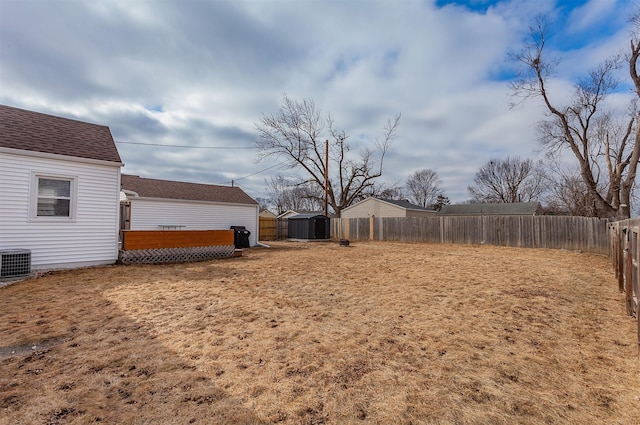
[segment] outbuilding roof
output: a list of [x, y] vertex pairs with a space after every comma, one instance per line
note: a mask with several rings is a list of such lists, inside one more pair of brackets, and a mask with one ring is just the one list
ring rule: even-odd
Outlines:
[[0, 105], [0, 147], [68, 156], [121, 163], [121, 159], [110, 131], [109, 127], [41, 113], [4, 105]]
[[542, 209], [539, 202], [522, 202], [520, 203], [495, 203], [473, 204], [444, 205], [438, 215], [476, 216], [483, 215], [537, 215], [541, 213]]
[[124, 190], [134, 192], [140, 197], [149, 198], [170, 199], [213, 202], [233, 203], [257, 205], [258, 203], [238, 187], [174, 181], [146, 178], [133, 175], [121, 174], [121, 188]]
[[311, 213], [303, 213], [290, 217], [289, 216], [289, 220], [302, 220], [319, 217], [327, 218], [329, 218], [322, 213], [313, 212], [309, 212]]
[[381, 201], [396, 205], [409, 210], [432, 211], [434, 211], [428, 208], [427, 208], [414, 204], [407, 200], [406, 199], [402, 200], [398, 200], [383, 198], [374, 198]]
[[412, 203], [406, 199], [402, 200], [389, 199], [385, 198], [375, 197], [372, 196], [347, 207], [342, 210], [343, 212], [351, 209], [357, 207], [363, 203], [368, 202], [373, 202], [378, 201], [390, 204], [407, 210], [420, 211], [429, 211], [435, 213], [435, 211], [431, 209], [422, 207]]

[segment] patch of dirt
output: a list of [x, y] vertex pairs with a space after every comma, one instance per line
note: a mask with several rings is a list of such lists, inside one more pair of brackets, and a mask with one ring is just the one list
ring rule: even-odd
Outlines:
[[37, 356], [47, 351], [51, 348], [67, 341], [67, 338], [56, 338], [43, 341], [31, 343], [26, 343], [9, 346], [0, 346], [0, 360], [6, 358], [15, 356], [19, 357], [28, 356]]

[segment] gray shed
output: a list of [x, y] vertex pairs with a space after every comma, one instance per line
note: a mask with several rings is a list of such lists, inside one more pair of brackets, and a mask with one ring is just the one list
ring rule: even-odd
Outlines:
[[288, 238], [293, 239], [318, 240], [325, 240], [330, 238], [330, 218], [324, 215], [315, 213], [308, 214], [301, 214], [288, 218]]

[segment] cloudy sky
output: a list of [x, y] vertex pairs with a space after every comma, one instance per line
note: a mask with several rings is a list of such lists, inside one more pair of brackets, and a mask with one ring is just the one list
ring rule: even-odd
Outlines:
[[[355, 150], [372, 144], [382, 133], [385, 120], [402, 113], [398, 135], [386, 159], [382, 181], [389, 185], [403, 185], [410, 173], [427, 168], [438, 172], [445, 194], [454, 202], [465, 202], [476, 170], [490, 159], [511, 156], [534, 158], [537, 154], [535, 123], [544, 117], [541, 105], [534, 100], [510, 110], [509, 82], [515, 66], [504, 58], [522, 45], [533, 17], [544, 12], [555, 21], [548, 51], [561, 61], [554, 87], [560, 101], [578, 77], [610, 55], [628, 47], [629, 31], [627, 21], [636, 0], [500, 0], [325, 0], [150, 0], [146, 1], [0, 0], [0, 103], [110, 126], [125, 166], [122, 172], [153, 178], [219, 184], [235, 183], [255, 198], [266, 196], [266, 181], [274, 174], [294, 175], [296, 171], [280, 168], [278, 159], [258, 163], [256, 123], [263, 114], [277, 113], [284, 93], [296, 100], [313, 99], [317, 106], [333, 116], [337, 128], [345, 130]], [[623, 85], [611, 102], [622, 104], [630, 98], [630, 90]]]

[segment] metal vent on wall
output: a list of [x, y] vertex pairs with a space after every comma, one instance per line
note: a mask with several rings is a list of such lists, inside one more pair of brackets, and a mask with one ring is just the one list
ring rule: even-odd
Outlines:
[[13, 249], [9, 250], [4, 250], [0, 251], [0, 278], [7, 278], [23, 276], [30, 274], [31, 262], [31, 251], [24, 249]]

